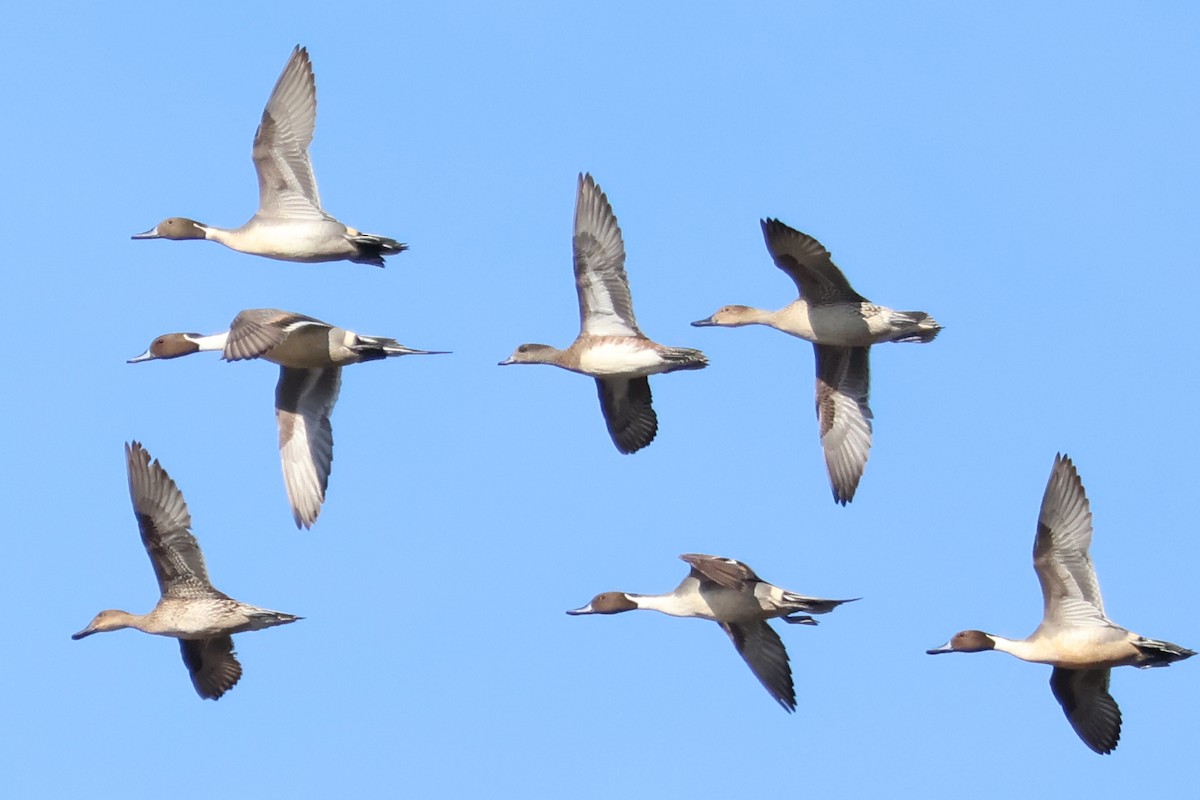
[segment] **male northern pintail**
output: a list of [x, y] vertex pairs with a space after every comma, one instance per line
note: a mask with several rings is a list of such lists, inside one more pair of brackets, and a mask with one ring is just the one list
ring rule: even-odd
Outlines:
[[286, 261], [317, 262], [344, 260], [384, 267], [383, 256], [397, 255], [407, 246], [387, 237], [364, 233], [346, 226], [323, 210], [308, 152], [316, 124], [316, 83], [306, 49], [297, 45], [273, 89], [255, 136], [252, 152], [259, 182], [260, 206], [254, 216], [237, 230], [205, 225], [184, 217], [171, 217], [133, 239], [211, 239], [237, 251]]
[[613, 614], [636, 609], [655, 610], [672, 616], [697, 618], [718, 622], [728, 635], [739, 653], [770, 695], [789, 712], [795, 711], [795, 692], [787, 653], [779, 636], [767, 623], [768, 618], [781, 618], [788, 623], [817, 625], [811, 614], [823, 614], [850, 600], [829, 600], [799, 595], [761, 580], [749, 566], [736, 560], [703, 554], [684, 554], [680, 556], [692, 569], [672, 593], [648, 595], [613, 592], [600, 593], [586, 606], [566, 613], [573, 615]]
[[625, 255], [621, 231], [607, 197], [590, 175], [579, 175], [573, 243], [575, 277], [580, 309], [581, 329], [577, 338], [568, 348], [560, 350], [545, 344], [522, 343], [502, 364], [549, 364], [596, 378], [602, 412], [614, 444], [621, 453], [633, 453], [651, 443], [657, 433], [657, 418], [653, 408], [648, 375], [706, 367], [709, 361], [700, 350], [663, 346], [649, 339], [640, 330], [635, 319], [624, 261]]
[[820, 434], [835, 501], [844, 505], [853, 499], [867, 461], [871, 444], [873, 415], [869, 406], [869, 347], [880, 342], [930, 342], [942, 327], [925, 312], [901, 312], [871, 303], [853, 289], [820, 242], [772, 218], [761, 222], [766, 244], [777, 266], [792, 278], [801, 294], [796, 301], [774, 312], [735, 304], [723, 307], [708, 318], [691, 323], [695, 326], [737, 326], [763, 324], [808, 341], [814, 344], [816, 364], [816, 405]]
[[1168, 642], [1144, 638], [1113, 623], [1106, 614], [1089, 550], [1092, 537], [1092, 514], [1076, 468], [1068, 457], [1058, 454], [1043, 497], [1033, 551], [1034, 566], [1043, 592], [1044, 618], [1033, 634], [1023, 640], [1012, 640], [977, 630], [960, 631], [944, 646], [926, 651], [930, 654], [1000, 650], [1026, 661], [1054, 665], [1049, 686], [1073, 728], [1087, 746], [1101, 755], [1115, 750], [1120, 736], [1121, 716], [1118, 706], [1108, 691], [1111, 667], [1128, 665], [1142, 668], [1163, 666], [1195, 655], [1195, 651]]
[[132, 359], [128, 363], [179, 357], [202, 351], [220, 350], [225, 361], [262, 358], [281, 366], [276, 391], [276, 409], [283, 474], [296, 525], [311, 528], [320, 512], [331, 469], [333, 443], [330, 416], [340, 390], [342, 366], [396, 356], [416, 354], [440, 354], [444, 351], [429, 351], [407, 348], [393, 339], [362, 335], [297, 313], [272, 309], [252, 309], [239, 312], [226, 332], [206, 336], [196, 333], [171, 333], [157, 337], [146, 352]]
[[244, 604], [215, 589], [209, 580], [202, 552], [191, 530], [191, 517], [181, 491], [156, 459], [154, 463], [139, 442], [125, 445], [130, 494], [143, 545], [149, 555], [162, 595], [150, 613], [141, 615], [113, 609], [99, 612], [87, 627], [72, 636], [75, 641], [95, 633], [130, 628], [178, 639], [183, 659], [196, 691], [203, 698], [217, 700], [237, 683], [243, 670], [235, 655], [232, 634], [291, 623], [302, 617]]

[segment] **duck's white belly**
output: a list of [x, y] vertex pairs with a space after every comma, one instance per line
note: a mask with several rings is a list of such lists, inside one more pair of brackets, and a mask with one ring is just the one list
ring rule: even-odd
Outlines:
[[666, 365], [653, 347], [646, 347], [641, 344], [642, 340], [630, 338], [625, 340], [608, 341], [592, 344], [580, 352], [579, 371], [597, 377], [640, 377], [663, 372]]
[[1130, 635], [1121, 629], [1104, 626], [1084, 626], [1068, 629], [1060, 629], [1050, 636], [1039, 636], [1035, 633], [1031, 641], [1025, 642], [1019, 652], [1013, 654], [1025, 660], [1048, 664], [1067, 669], [1091, 669], [1126, 665], [1136, 663], [1136, 650], [1129, 642]]
[[305, 262], [315, 262], [340, 259], [355, 254], [355, 247], [344, 238], [345, 227], [336, 221], [308, 219], [294, 221], [255, 217], [250, 223], [234, 231], [210, 232], [209, 238], [213, 238], [231, 248], [239, 251], [282, 260]]

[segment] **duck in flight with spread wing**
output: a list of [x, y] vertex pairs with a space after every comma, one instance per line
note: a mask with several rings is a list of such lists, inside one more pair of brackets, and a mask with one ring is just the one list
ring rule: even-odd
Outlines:
[[515, 364], [549, 364], [596, 378], [601, 409], [614, 444], [621, 453], [633, 453], [651, 443], [657, 432], [657, 417], [654, 410], [648, 376], [671, 371], [701, 369], [709, 363], [702, 351], [661, 345], [644, 336], [635, 319], [625, 266], [625, 253], [621, 232], [609, 201], [590, 175], [579, 175], [573, 240], [574, 268], [580, 309], [581, 329], [577, 339], [566, 349], [531, 343], [522, 344], [501, 366]]
[[788, 712], [795, 711], [796, 699], [789, 659], [781, 638], [766, 621], [772, 618], [782, 618], [786, 623], [817, 625], [811, 614], [825, 614], [849, 600], [832, 600], [803, 596], [763, 581], [748, 565], [736, 560], [704, 554], [685, 554], [680, 556], [692, 569], [673, 592], [657, 595], [645, 595], [614, 591], [601, 593], [585, 606], [566, 612], [571, 615], [614, 614], [637, 609], [655, 610], [672, 616], [697, 618], [717, 622], [727, 634], [739, 653], [770, 695]]
[[868, 458], [872, 435], [872, 414], [869, 404], [869, 347], [882, 342], [931, 342], [942, 328], [930, 315], [918, 311], [902, 312], [871, 303], [853, 289], [826, 249], [815, 239], [771, 218], [760, 222], [768, 250], [777, 266], [792, 278], [799, 291], [799, 298], [784, 308], [773, 311], [738, 305], [723, 306], [710, 317], [691, 323], [698, 327], [716, 326], [729, 327], [763, 324], [813, 343], [816, 363], [816, 408], [822, 445], [835, 501], [843, 505], [853, 500]]
[[342, 366], [412, 354], [446, 354], [442, 351], [428, 351], [409, 348], [390, 338], [362, 335], [298, 313], [276, 309], [246, 309], [235, 317], [228, 331], [216, 334], [172, 333], [157, 337], [146, 351], [127, 363], [180, 357], [203, 351], [221, 351], [224, 361], [262, 358], [280, 366], [275, 400], [281, 458], [286, 489], [297, 527], [310, 528], [316, 521], [324, 501], [333, 459], [333, 445], [330, 417], [340, 392]]
[[210, 239], [235, 250], [280, 260], [306, 262], [349, 261], [383, 267], [383, 257], [399, 254], [408, 247], [391, 238], [361, 232], [345, 225], [323, 210], [308, 152], [313, 137], [316, 115], [316, 82], [306, 49], [296, 46], [270, 96], [254, 139], [252, 153], [258, 178], [260, 198], [259, 209], [249, 221], [235, 230], [206, 225], [184, 217], [170, 217], [149, 230], [131, 237], [135, 239]]
[[198, 542], [191, 531], [191, 517], [182, 493], [157, 460], [151, 463], [151, 457], [138, 441], [125, 446], [130, 494], [141, 537], [155, 573], [162, 595], [153, 610], [143, 615], [117, 610], [100, 611], [87, 627], [72, 636], [76, 641], [96, 633], [130, 628], [178, 639], [182, 656], [199, 697], [217, 700], [238, 682], [243, 671], [234, 651], [231, 635], [291, 623], [302, 617], [248, 605], [233, 599], [212, 587]]
[[1067, 456], [1057, 454], [1042, 501], [1033, 551], [1034, 566], [1043, 593], [1044, 615], [1041, 624], [1027, 639], [1013, 640], [976, 630], [961, 631], [943, 646], [926, 651], [930, 654], [998, 650], [1026, 661], [1053, 665], [1049, 686], [1074, 730], [1085, 744], [1098, 754], [1108, 754], [1117, 746], [1121, 730], [1121, 713], [1109, 690], [1111, 668], [1119, 666], [1160, 667], [1196, 655], [1194, 651], [1169, 642], [1145, 638], [1113, 623], [1107, 616], [1089, 551], [1093, 532], [1090, 505], [1075, 466]]

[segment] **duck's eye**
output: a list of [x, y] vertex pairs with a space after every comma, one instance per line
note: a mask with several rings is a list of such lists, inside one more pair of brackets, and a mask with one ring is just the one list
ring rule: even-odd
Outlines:
[[524, 344], [523, 344], [518, 347], [518, 352], [524, 353], [528, 352], [528, 345]]

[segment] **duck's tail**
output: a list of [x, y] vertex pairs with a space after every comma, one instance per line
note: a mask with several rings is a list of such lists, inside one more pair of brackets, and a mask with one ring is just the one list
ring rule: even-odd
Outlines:
[[709, 362], [707, 356], [700, 350], [688, 348], [664, 347], [659, 351], [663, 359], [670, 363], [669, 371], [699, 369], [706, 367]]
[[359, 335], [357, 342], [348, 348], [361, 356], [364, 361], [376, 360], [395, 356], [419, 354], [448, 354], [450, 351], [428, 351], [408, 347], [391, 338]]
[[927, 343], [933, 340], [942, 329], [941, 325], [927, 313], [918, 311], [911, 311], [907, 312], [894, 312], [891, 323], [900, 329], [898, 333], [891, 341], [900, 342], [914, 342]]
[[1141, 660], [1136, 666], [1143, 668], [1167, 666], [1173, 662], [1183, 660], [1196, 655], [1196, 651], [1169, 642], [1139, 637], [1133, 643], [1139, 652]]
[[356, 248], [359, 252], [355, 257], [350, 259], [354, 263], [361, 263], [381, 267], [386, 266], [382, 257], [396, 255], [408, 249], [407, 245], [387, 237], [354, 231], [346, 233], [346, 237]]
[[253, 629], [257, 630], [270, 627], [287, 624], [303, 619], [302, 617], [295, 615], [263, 609], [259, 609], [248, 615]]
[[[824, 614], [830, 612], [843, 603], [853, 602], [862, 598], [855, 598], [844, 600], [834, 600], [810, 597], [797, 594], [789, 591], [784, 591], [782, 599], [789, 608], [789, 614], [797, 612], [805, 612], [811, 614]], [[802, 623], [805, 619], [799, 618], [794, 622]], [[785, 621], [792, 622], [794, 620], [785, 617]], [[815, 621], [806, 624], [816, 624]]]

